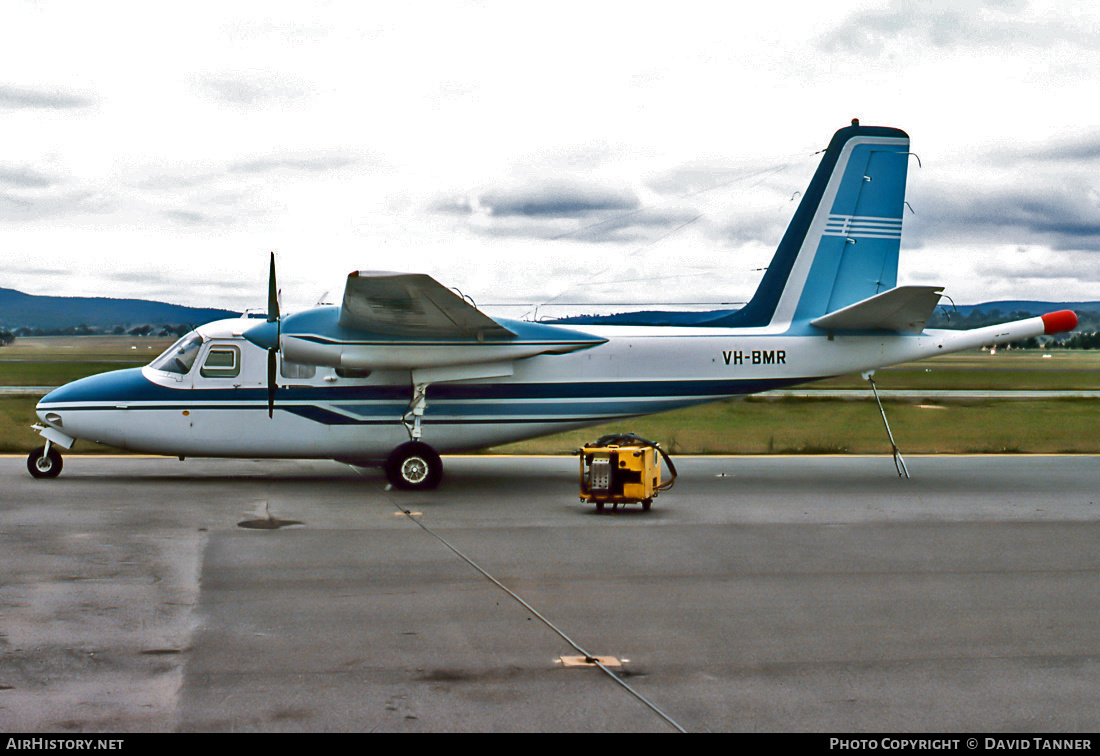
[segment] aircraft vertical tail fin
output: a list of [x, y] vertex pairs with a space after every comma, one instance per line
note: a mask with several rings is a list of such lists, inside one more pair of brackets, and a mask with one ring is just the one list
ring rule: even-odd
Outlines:
[[908, 134], [896, 128], [861, 126], [854, 120], [853, 125], [836, 131], [802, 199], [753, 298], [743, 309], [707, 323], [714, 326], [743, 327], [779, 327], [797, 321], [809, 321], [849, 306], [896, 286], [905, 190], [909, 153]]

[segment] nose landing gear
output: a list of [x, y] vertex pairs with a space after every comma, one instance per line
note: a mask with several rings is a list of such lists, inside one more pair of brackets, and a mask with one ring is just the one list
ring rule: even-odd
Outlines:
[[28, 456], [27, 467], [30, 474], [36, 479], [55, 478], [62, 472], [63, 460], [61, 455], [48, 440], [45, 446], [37, 448]]

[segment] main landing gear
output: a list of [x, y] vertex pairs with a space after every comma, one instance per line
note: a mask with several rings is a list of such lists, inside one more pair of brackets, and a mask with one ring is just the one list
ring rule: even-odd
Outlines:
[[35, 478], [55, 478], [62, 472], [63, 460], [61, 454], [48, 441], [45, 446], [37, 448], [28, 456], [27, 467], [30, 474]]
[[396, 448], [389, 456], [384, 466], [384, 470], [389, 481], [394, 487], [403, 490], [432, 490], [437, 487], [442, 477], [443, 470], [442, 461], [438, 453], [428, 444], [418, 441], [410, 441]]
[[384, 465], [384, 470], [390, 484], [401, 490], [423, 491], [435, 489], [440, 483], [443, 472], [442, 461], [439, 454], [429, 445], [420, 440], [422, 434], [421, 420], [427, 405], [426, 394], [429, 383], [419, 383], [414, 386], [412, 399], [402, 421], [408, 432], [410, 440], [396, 448], [389, 456]]

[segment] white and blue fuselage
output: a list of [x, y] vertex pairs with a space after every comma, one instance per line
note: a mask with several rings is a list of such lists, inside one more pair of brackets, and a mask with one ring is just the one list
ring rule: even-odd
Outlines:
[[[586, 328], [601, 343], [566, 354], [541, 355], [515, 361], [508, 376], [432, 384], [423, 418], [423, 437], [442, 453], [473, 450], [630, 417], [641, 416], [913, 360], [1044, 331], [1041, 317], [1026, 328], [998, 328], [1000, 334], [933, 330], [917, 336], [842, 336], [747, 333], [738, 329], [616, 326]], [[185, 374], [149, 366], [94, 375], [54, 390], [37, 405], [40, 420], [69, 436], [139, 452], [184, 456], [319, 458], [378, 461], [409, 437], [403, 421], [409, 407], [413, 383], [410, 370], [375, 370], [368, 375], [326, 366], [304, 371], [309, 377], [285, 377], [282, 363], [273, 416], [268, 417], [265, 381], [266, 352], [240, 336], [248, 320], [209, 323], [196, 331], [203, 341]], [[239, 371], [233, 376], [204, 375], [203, 367], [215, 354], [239, 354]]]
[[1077, 318], [1068, 311], [970, 331], [925, 331], [924, 326], [943, 291], [936, 287], [896, 286], [910, 139], [899, 129], [853, 125], [836, 132], [752, 300], [741, 310], [712, 313], [693, 326], [606, 325], [593, 321], [563, 325], [493, 320], [424, 275], [358, 272], [349, 276], [343, 305], [279, 316], [273, 262], [267, 321], [247, 318], [209, 323], [188, 335], [146, 367], [88, 377], [52, 391], [38, 404], [39, 431], [48, 443], [27, 462], [34, 476], [52, 477], [50, 447], [83, 439], [134, 451], [179, 456], [322, 458], [361, 463], [385, 462], [393, 481], [431, 486], [440, 478], [438, 454], [479, 449], [529, 438], [897, 364], [921, 358], [1074, 328]]

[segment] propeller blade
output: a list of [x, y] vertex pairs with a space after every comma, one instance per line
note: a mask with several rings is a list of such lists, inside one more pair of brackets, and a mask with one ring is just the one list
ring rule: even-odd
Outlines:
[[268, 404], [269, 418], [273, 417], [275, 394], [277, 388], [276, 379], [276, 349], [268, 349], [268, 363], [267, 367], [268, 391]]
[[277, 322], [280, 316], [276, 278], [274, 253], [272, 251], [270, 259], [268, 302], [268, 309], [267, 322]]
[[273, 413], [277, 386], [276, 380], [277, 362], [276, 354], [280, 347], [281, 323], [276, 276], [274, 252], [271, 252], [270, 259], [267, 323], [275, 323], [274, 346], [268, 348], [267, 382], [268, 396], [268, 406], [269, 418], [273, 417]]

